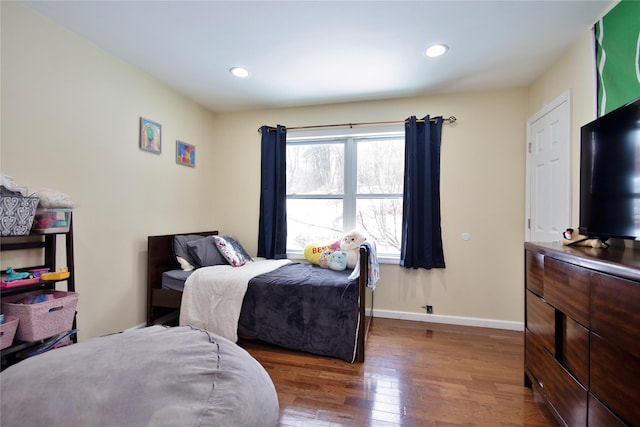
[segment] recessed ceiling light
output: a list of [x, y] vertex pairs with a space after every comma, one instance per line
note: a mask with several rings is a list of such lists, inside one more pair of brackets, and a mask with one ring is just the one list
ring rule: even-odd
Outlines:
[[236, 77], [241, 78], [245, 78], [249, 76], [249, 73], [247, 69], [240, 67], [234, 67], [229, 69], [229, 72]]
[[443, 44], [435, 44], [430, 46], [426, 49], [425, 54], [429, 57], [437, 57], [442, 55], [448, 50], [448, 46]]

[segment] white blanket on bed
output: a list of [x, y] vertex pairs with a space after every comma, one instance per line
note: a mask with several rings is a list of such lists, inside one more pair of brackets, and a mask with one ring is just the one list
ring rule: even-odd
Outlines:
[[190, 325], [219, 335], [237, 343], [237, 327], [243, 300], [250, 279], [258, 275], [272, 271], [281, 266], [291, 261], [286, 259], [276, 260], [257, 258], [253, 262], [249, 262], [240, 267], [233, 267], [229, 265], [219, 265], [197, 269], [186, 280], [181, 304], [179, 325]]

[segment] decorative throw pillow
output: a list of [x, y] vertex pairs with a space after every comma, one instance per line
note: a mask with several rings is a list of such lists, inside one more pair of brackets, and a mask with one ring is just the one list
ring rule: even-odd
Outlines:
[[213, 236], [217, 247], [219, 251], [228, 262], [230, 264], [235, 267], [239, 267], [243, 265], [248, 261], [252, 261], [251, 257], [246, 252], [236, 240], [227, 236]]
[[238, 240], [230, 236], [224, 236], [225, 239], [227, 239], [237, 252], [241, 255], [248, 261], [253, 261], [252, 257], [251, 257], [239, 242]]
[[191, 241], [187, 243], [188, 250], [195, 262], [196, 267], [201, 267], [219, 265], [226, 265], [227, 263], [226, 259], [222, 256], [217, 246], [213, 236], [210, 236]]
[[178, 262], [183, 270], [188, 271], [184, 268], [194, 267], [196, 263], [191, 255], [188, 250], [187, 245], [188, 242], [203, 238], [205, 236], [193, 234], [188, 235], [175, 235], [173, 243], [174, 254]]

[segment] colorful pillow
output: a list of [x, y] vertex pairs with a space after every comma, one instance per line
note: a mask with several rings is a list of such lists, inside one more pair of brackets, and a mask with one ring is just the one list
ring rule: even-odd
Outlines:
[[193, 269], [193, 267], [197, 264], [189, 252], [187, 247], [187, 243], [196, 240], [201, 239], [205, 236], [193, 234], [189, 235], [178, 235], [174, 236], [173, 246], [174, 252], [176, 259], [181, 266], [182, 270], [189, 271], [188, 268]]
[[228, 236], [213, 236], [215, 242], [219, 252], [228, 262], [231, 265], [235, 267], [239, 267], [252, 260], [252, 259], [247, 253], [237, 240]]
[[247, 261], [253, 261], [252, 257], [251, 257], [239, 242], [238, 240], [232, 237], [228, 236], [224, 236], [231, 244], [237, 252], [243, 256]]
[[201, 267], [219, 265], [227, 265], [227, 260], [223, 257], [218, 249], [213, 236], [209, 236], [203, 238], [187, 242], [187, 248], [195, 263], [195, 267]]

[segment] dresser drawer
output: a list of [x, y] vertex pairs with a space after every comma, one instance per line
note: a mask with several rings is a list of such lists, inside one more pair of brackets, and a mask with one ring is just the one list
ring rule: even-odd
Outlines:
[[525, 367], [533, 376], [532, 381], [536, 382], [543, 395], [561, 417], [566, 421], [568, 426], [586, 426], [587, 412], [587, 390], [567, 372], [543, 346], [542, 342], [537, 335], [525, 329], [525, 340], [526, 344], [525, 357]]
[[530, 380], [537, 382], [538, 387], [545, 393], [546, 392], [545, 388], [547, 368], [546, 367], [549, 359], [553, 357], [545, 349], [540, 336], [525, 328], [525, 368], [535, 377]]
[[592, 332], [590, 339], [590, 391], [603, 403], [621, 418], [632, 425], [640, 425], [640, 360], [634, 356]]
[[626, 425], [614, 414], [596, 398], [589, 392], [588, 415], [588, 425], [591, 427], [626, 427]]
[[572, 374], [586, 387], [589, 385], [589, 331], [581, 325], [567, 316], [563, 316], [561, 324], [562, 332], [562, 342], [560, 358]]
[[591, 271], [587, 269], [550, 258], [545, 256], [544, 263], [544, 290], [543, 295], [546, 301], [560, 311], [588, 328], [590, 327], [590, 295]]
[[599, 273], [594, 273], [592, 285], [592, 303], [591, 328], [593, 332], [624, 349], [640, 359], [640, 284], [635, 282]]
[[545, 303], [543, 299], [539, 297], [530, 291], [526, 291], [526, 326], [530, 331], [538, 336], [544, 346], [553, 354], [555, 354], [555, 309], [551, 306]]
[[545, 384], [546, 394], [550, 404], [554, 407], [556, 411], [568, 426], [587, 426], [587, 409], [588, 393], [586, 388], [584, 387], [573, 377], [554, 359], [550, 358], [546, 364], [547, 371], [545, 375], [546, 380]]
[[542, 254], [526, 250], [525, 253], [525, 264], [526, 284], [526, 288], [538, 295], [543, 296], [544, 270], [544, 257]]

